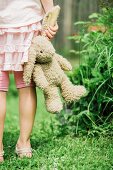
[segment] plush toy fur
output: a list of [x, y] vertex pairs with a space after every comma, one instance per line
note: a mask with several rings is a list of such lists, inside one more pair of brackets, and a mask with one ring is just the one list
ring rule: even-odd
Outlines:
[[58, 87], [60, 88], [61, 94], [63, 98], [66, 102], [70, 102], [79, 100], [81, 97], [85, 95], [86, 91], [86, 89], [82, 86], [78, 85], [75, 86], [71, 83], [66, 75], [63, 70], [68, 71], [72, 69], [72, 67], [70, 63], [64, 58], [55, 52], [55, 50], [52, 44], [51, 43], [46, 37], [42, 36], [38, 36], [33, 39], [32, 44], [29, 51], [29, 61], [24, 66], [24, 80], [26, 84], [29, 84], [33, 74], [33, 79], [36, 84], [36, 86], [42, 89], [44, 93], [47, 110], [52, 113], [60, 112], [62, 110], [63, 106], [60, 95], [59, 94]]
[[[81, 97], [85, 95], [86, 91], [86, 89], [82, 86], [75, 86], [70, 82], [68, 78], [65, 74], [64, 71], [68, 71], [72, 69], [72, 67], [70, 63], [64, 58], [55, 52], [55, 50], [52, 44], [47, 38], [43, 33], [43, 36], [38, 36], [33, 38], [32, 44], [29, 50], [29, 61], [24, 66], [24, 74], [23, 78], [27, 86], [30, 82], [32, 77], [36, 85], [36, 86], [42, 89], [44, 93], [47, 110], [52, 113], [60, 112], [62, 110], [63, 106], [60, 95], [59, 94], [58, 87], [60, 88], [61, 94], [65, 101], [68, 102], [76, 101], [80, 99]], [[48, 29], [46, 28], [51, 25], [53, 26], [56, 22], [60, 10], [60, 6], [55, 6], [52, 10], [45, 15], [42, 25], [42, 30]]]

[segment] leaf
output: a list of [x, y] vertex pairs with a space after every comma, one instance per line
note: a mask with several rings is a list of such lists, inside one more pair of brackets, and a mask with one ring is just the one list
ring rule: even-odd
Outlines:
[[102, 79], [102, 74], [98, 71], [100, 70], [98, 70], [94, 68], [94, 69], [91, 70], [91, 72], [94, 77]]
[[89, 14], [89, 19], [92, 19], [100, 17], [99, 16], [99, 14], [98, 13], [94, 13], [90, 15]]
[[73, 24], [76, 26], [77, 25], [87, 25], [91, 23], [92, 22], [81, 21], [79, 21]]

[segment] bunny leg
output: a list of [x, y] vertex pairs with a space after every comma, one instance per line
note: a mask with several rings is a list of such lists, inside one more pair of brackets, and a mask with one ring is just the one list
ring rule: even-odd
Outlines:
[[65, 77], [67, 76], [65, 75], [62, 81], [61, 86], [62, 96], [65, 100], [67, 102], [77, 101], [78, 100], [82, 97], [86, 95], [86, 90], [84, 86], [80, 85], [73, 85], [68, 78], [69, 77]]
[[46, 105], [48, 112], [54, 113], [58, 113], [59, 112], [63, 109], [63, 105], [59, 94], [58, 89], [57, 87], [49, 86], [50, 87], [46, 88], [45, 93], [44, 93], [46, 101]]

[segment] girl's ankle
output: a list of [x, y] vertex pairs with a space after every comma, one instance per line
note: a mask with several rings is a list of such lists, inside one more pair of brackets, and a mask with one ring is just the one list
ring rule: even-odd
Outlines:
[[0, 146], [0, 152], [3, 152], [3, 143], [1, 143]]
[[17, 148], [18, 146], [22, 147], [20, 146], [26, 146], [24, 147], [30, 146], [30, 139], [26, 140], [24, 140], [20, 138], [19, 138], [17, 142]]
[[0, 164], [4, 162], [4, 156], [3, 158], [4, 154], [3, 147], [3, 143], [1, 143], [0, 146]]

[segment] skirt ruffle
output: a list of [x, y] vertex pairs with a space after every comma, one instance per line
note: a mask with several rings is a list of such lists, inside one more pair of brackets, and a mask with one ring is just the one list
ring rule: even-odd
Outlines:
[[7, 28], [1, 28], [0, 31], [0, 70], [3, 71], [23, 71], [23, 64], [28, 61], [28, 51], [31, 44], [32, 39], [34, 36], [39, 34], [41, 29], [41, 24], [39, 21], [38, 23], [34, 23], [27, 26], [15, 28], [11, 28], [5, 29]]

